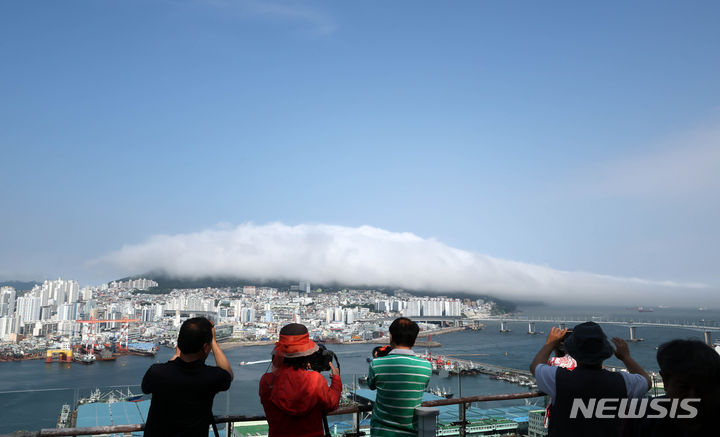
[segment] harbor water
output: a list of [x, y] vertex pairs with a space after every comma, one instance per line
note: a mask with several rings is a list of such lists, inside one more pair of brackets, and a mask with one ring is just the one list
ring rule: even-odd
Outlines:
[[[37, 430], [41, 428], [54, 428], [63, 404], [75, 405], [80, 398], [88, 396], [93, 390], [110, 391], [113, 387], [140, 394], [140, 383], [145, 372], [152, 363], [167, 361], [173, 354], [173, 350], [162, 346], [156, 357], [120, 356], [117, 360], [84, 365], [72, 363], [46, 363], [42, 360], [19, 361], [0, 363], [0, 434], [23, 430]], [[443, 345], [430, 351], [435, 355], [444, 355], [451, 360], [455, 357], [512, 368], [527, 370], [530, 362], [543, 343], [552, 323], [535, 323], [536, 335], [529, 335], [527, 322], [508, 322], [510, 333], [500, 333], [500, 321], [485, 322], [485, 329], [480, 331], [460, 331], [432, 338]], [[257, 392], [259, 379], [268, 367], [267, 363], [241, 366], [237, 363], [269, 359], [272, 346], [235, 347], [225, 351], [236, 374], [230, 391], [216, 396], [214, 407], [215, 414], [263, 415]], [[657, 309], [652, 313], [639, 313], [628, 309], [606, 308], [592, 312], [582, 309], [550, 307], [524, 308], [523, 316], [551, 317], [616, 318], [655, 321], [710, 322], [720, 320], [720, 312], [691, 310]], [[658, 327], [639, 327], [638, 334], [644, 341], [629, 344], [632, 356], [648, 370], [657, 370], [656, 349], [661, 343], [677, 338], [703, 338], [703, 331], [694, 329]], [[449, 376], [434, 375], [429, 386], [443, 388], [457, 396], [461, 387], [463, 396], [528, 391], [527, 387], [492, 379], [488, 375]], [[337, 353], [340, 360], [343, 383], [352, 386], [356, 378], [367, 373], [367, 358], [374, 345], [368, 344], [328, 345]], [[602, 325], [607, 335], [628, 338], [629, 328], [621, 325]], [[623, 365], [612, 357], [606, 364], [616, 366]], [[417, 348], [416, 352], [424, 352], [424, 348]]]

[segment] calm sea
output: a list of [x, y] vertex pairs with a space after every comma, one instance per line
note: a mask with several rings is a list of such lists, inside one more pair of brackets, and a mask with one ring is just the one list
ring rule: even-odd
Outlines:
[[[61, 407], [65, 403], [74, 405], [78, 398], [86, 396], [94, 389], [108, 390], [112, 386], [130, 387], [133, 392], [139, 393], [142, 376], [152, 363], [167, 361], [174, 351], [162, 346], [157, 357], [124, 356], [113, 362], [100, 362], [87, 366], [76, 364], [47, 364], [42, 361], [27, 361], [0, 363], [0, 434], [21, 430], [34, 430], [54, 427]], [[513, 333], [499, 334], [499, 322], [488, 322], [484, 331], [464, 331], [434, 337], [444, 346], [432, 349], [432, 353], [460, 357], [525, 370], [545, 339], [544, 335], [527, 335], [527, 323], [510, 323]], [[239, 362], [269, 359], [271, 346], [240, 347], [225, 352], [234, 367], [235, 379], [230, 390], [216, 397], [214, 409], [216, 414], [237, 414], [254, 415], [263, 413], [257, 394], [259, 378], [267, 369], [267, 364], [237, 366]], [[717, 323], [720, 319], [720, 311], [699, 311], [695, 309], [656, 309], [651, 313], [643, 313], [616, 307], [594, 307], [590, 310], [585, 307], [522, 307], [525, 316], [550, 316], [580, 318], [586, 320], [597, 317], [613, 320], [631, 319], [648, 321]], [[637, 334], [646, 341], [630, 344], [631, 353], [640, 364], [651, 370], [657, 370], [656, 347], [663, 342], [676, 338], [702, 338], [702, 331], [674, 328], [650, 328], [640, 327]], [[374, 345], [330, 345], [340, 358], [343, 383], [352, 385], [354, 378], [365, 374], [367, 370], [366, 358]], [[462, 395], [520, 392], [527, 388], [479, 375], [462, 377]], [[441, 378], [434, 375], [430, 387], [443, 387], [458, 395], [458, 377]], [[629, 337], [629, 331], [626, 326], [603, 325], [608, 336]], [[536, 323], [536, 330], [548, 332], [552, 323]], [[613, 358], [606, 364], [621, 366], [620, 362]]]

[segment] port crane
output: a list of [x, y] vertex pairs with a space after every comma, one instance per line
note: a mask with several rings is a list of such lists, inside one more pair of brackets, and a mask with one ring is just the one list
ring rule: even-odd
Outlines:
[[[124, 349], [127, 351], [129, 342], [128, 338], [129, 328], [129, 324], [135, 322], [139, 322], [141, 319], [131, 319], [127, 318], [117, 319], [96, 319], [92, 318], [87, 320], [76, 320], [75, 322], [79, 323], [83, 323], [87, 324], [93, 328], [92, 338], [93, 340], [92, 349], [95, 350], [97, 345], [95, 343], [95, 328], [98, 323], [102, 323], [119, 322], [123, 324], [122, 331], [124, 334], [125, 345]], [[122, 348], [122, 342], [121, 345]]]

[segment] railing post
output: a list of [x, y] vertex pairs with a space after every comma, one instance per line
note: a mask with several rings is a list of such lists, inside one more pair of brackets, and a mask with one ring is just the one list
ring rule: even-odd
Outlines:
[[361, 413], [357, 411], [353, 413], [353, 432], [357, 435], [359, 436], [360, 430]]
[[462, 437], [466, 437], [466, 403], [462, 401], [459, 405], [460, 409], [460, 421], [459, 436]]
[[418, 437], [435, 437], [437, 430], [437, 418], [439, 414], [439, 409], [432, 407], [417, 407], [415, 411], [418, 421]]

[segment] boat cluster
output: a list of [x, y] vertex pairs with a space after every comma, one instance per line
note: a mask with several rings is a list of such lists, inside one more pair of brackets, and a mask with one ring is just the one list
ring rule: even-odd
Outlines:
[[437, 387], [425, 389], [427, 390], [425, 391], [434, 395], [448, 399], [452, 398], [455, 395], [450, 390], [444, 387], [441, 388], [436, 386]]
[[432, 372], [442, 377], [446, 377], [452, 375], [478, 375], [484, 373], [488, 373], [483, 370], [481, 365], [466, 360], [458, 359], [450, 359], [443, 356], [437, 356], [427, 353], [421, 357], [428, 360], [432, 366]]
[[143, 395], [132, 393], [128, 387], [125, 391], [115, 389], [105, 392], [101, 391], [100, 389], [96, 389], [87, 396], [83, 397], [78, 400], [78, 405], [97, 403], [106, 403], [131, 402], [137, 402], [143, 399]]
[[532, 388], [536, 388], [537, 386], [532, 376], [523, 374], [516, 371], [508, 371], [502, 368], [482, 364], [467, 360], [459, 359], [455, 358], [451, 360], [443, 356], [434, 356], [431, 354], [427, 353], [422, 357], [429, 361], [432, 365], [433, 373], [446, 377], [452, 375], [474, 375], [485, 374], [490, 375], [490, 379], [500, 380]]
[[490, 379], [506, 381], [512, 383], [531, 388], [537, 388], [537, 384], [533, 380], [531, 377], [523, 375], [513, 374], [509, 372], [497, 374], [490, 376]]

